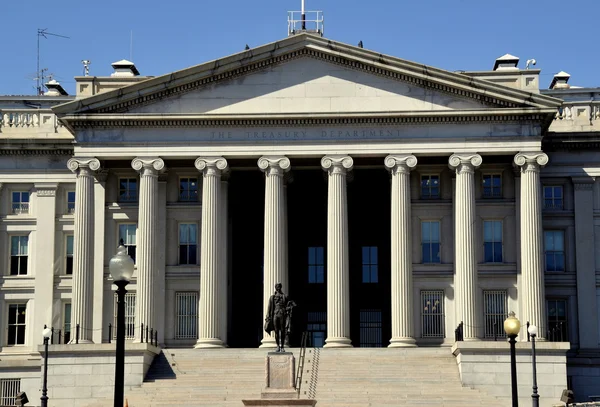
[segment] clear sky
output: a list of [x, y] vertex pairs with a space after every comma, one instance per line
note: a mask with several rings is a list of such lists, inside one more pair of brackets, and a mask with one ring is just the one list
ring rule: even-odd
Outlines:
[[[142, 75], [160, 75], [242, 51], [247, 43], [251, 48], [287, 37], [287, 10], [300, 10], [300, 0], [194, 0], [146, 1], [88, 0], [3, 0], [0, 10], [0, 94], [35, 94], [37, 28], [45, 28], [49, 32], [71, 37], [67, 39], [50, 36], [40, 39], [40, 68], [47, 68], [70, 94], [75, 90], [74, 76], [83, 74], [81, 59], [91, 59], [91, 75], [103, 76], [112, 73], [111, 63], [130, 56], [130, 36], [133, 31], [133, 60]], [[366, 0], [306, 0], [306, 10], [323, 10], [325, 17], [325, 37], [354, 45], [362, 40], [367, 49], [447, 70], [489, 70], [498, 56], [508, 53], [521, 57], [520, 67], [524, 68], [526, 59], [535, 58], [541, 72], [541, 86], [546, 88], [555, 73], [563, 70], [571, 74], [570, 85], [600, 88], [600, 39], [599, 32], [600, 0], [567, 1], [563, 0]]]

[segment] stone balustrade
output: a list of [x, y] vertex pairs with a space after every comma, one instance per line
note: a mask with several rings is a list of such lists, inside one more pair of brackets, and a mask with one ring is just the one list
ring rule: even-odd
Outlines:
[[600, 101], [596, 102], [582, 101], [577, 101], [575, 102], [565, 102], [563, 106], [559, 108], [555, 116], [555, 121], [573, 121], [582, 120], [591, 122], [600, 121]]
[[63, 126], [51, 109], [0, 109], [0, 133], [12, 133], [19, 134], [32, 132], [33, 134], [41, 132], [44, 133], [57, 133], [63, 129]]

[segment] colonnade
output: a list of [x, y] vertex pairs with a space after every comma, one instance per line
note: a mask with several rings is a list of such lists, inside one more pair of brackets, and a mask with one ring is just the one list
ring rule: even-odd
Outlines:
[[[197, 348], [225, 347], [227, 327], [226, 249], [227, 189], [224, 177], [229, 167], [225, 157], [197, 157], [195, 167], [202, 175], [202, 220], [201, 225], [199, 330]], [[349, 253], [348, 248], [347, 176], [353, 167], [353, 158], [347, 155], [327, 155], [321, 158], [321, 167], [327, 174], [328, 186], [327, 237], [327, 336], [325, 347], [350, 347]], [[412, 305], [411, 212], [410, 173], [417, 165], [417, 158], [410, 154], [392, 154], [385, 157], [383, 164], [391, 173], [391, 236], [392, 336], [389, 347], [406, 347], [415, 345]], [[464, 322], [464, 340], [477, 340], [477, 305], [476, 217], [474, 171], [484, 162], [480, 154], [451, 154], [448, 165], [456, 174], [454, 215], [455, 223], [455, 291], [457, 320]], [[521, 171], [520, 231], [521, 235], [521, 320], [545, 326], [545, 313], [540, 170], [549, 160], [543, 152], [524, 152], [514, 156], [514, 163]], [[67, 166], [77, 174], [72, 313], [72, 326], [81, 325], [80, 342], [91, 342], [91, 318], [93, 283], [93, 178], [100, 165], [96, 158], [72, 158]], [[132, 167], [140, 173], [140, 192], [139, 196], [136, 325], [157, 326], [152, 298], [157, 271], [154, 246], [157, 240], [157, 204], [158, 175], [164, 168], [164, 161], [158, 157], [137, 157], [132, 162]], [[287, 156], [262, 156], [257, 165], [265, 173], [264, 260], [264, 311], [276, 282], [281, 282], [286, 293], [288, 286], [286, 173], [293, 167]], [[275, 347], [274, 338], [265, 333], [260, 347]]]

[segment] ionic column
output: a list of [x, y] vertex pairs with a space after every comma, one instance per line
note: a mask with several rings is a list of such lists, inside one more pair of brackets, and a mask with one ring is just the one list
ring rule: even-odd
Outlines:
[[[265, 156], [258, 159], [258, 166], [265, 174], [265, 201], [264, 224], [264, 256], [263, 299], [263, 315], [267, 314], [269, 298], [273, 294], [275, 283], [281, 283], [283, 292], [288, 294], [288, 285], [285, 261], [286, 257], [285, 236], [286, 228], [284, 188], [284, 173], [290, 169], [290, 160], [284, 156], [273, 157]], [[275, 338], [271, 335], [263, 331], [263, 337], [261, 347], [267, 347], [272, 348], [276, 347]]]
[[[100, 168], [100, 162], [95, 158], [71, 158], [67, 164], [68, 168], [76, 174], [76, 195], [74, 225], [73, 270], [72, 287], [72, 296], [71, 325], [74, 333], [78, 323], [79, 325], [79, 343], [92, 343], [93, 325], [92, 317], [93, 305], [93, 272], [94, 222], [94, 172]], [[75, 342], [77, 334], [73, 334], [71, 342]]]
[[390, 170], [392, 177], [391, 206], [391, 254], [392, 260], [391, 264], [392, 308], [392, 336], [389, 347], [410, 347], [415, 346], [413, 327], [412, 304], [413, 291], [412, 274], [412, 238], [410, 184], [410, 171], [417, 165], [417, 158], [412, 155], [403, 154], [401, 155], [390, 155], [385, 158], [385, 166]]
[[353, 166], [353, 160], [350, 156], [334, 155], [323, 157], [321, 161], [322, 168], [328, 172], [328, 202], [327, 225], [327, 337], [325, 347], [335, 348], [340, 347], [351, 347], [350, 328], [349, 279], [348, 228], [346, 179], [347, 173]]
[[200, 281], [199, 328], [198, 340], [195, 348], [219, 348], [224, 346], [221, 333], [222, 325], [220, 319], [227, 316], [222, 314], [223, 310], [223, 305], [221, 301], [222, 276], [220, 274], [225, 271], [221, 265], [221, 236], [220, 227], [222, 222], [221, 217], [221, 175], [228, 168], [227, 161], [222, 157], [198, 157], [195, 162], [195, 167], [203, 174], [202, 193], [202, 212], [200, 241], [201, 245], [200, 262]]
[[228, 300], [227, 296], [228, 290], [228, 181], [227, 176], [221, 176], [221, 199], [219, 207], [220, 211], [219, 221], [220, 241], [220, 258], [219, 283], [219, 298], [221, 310], [219, 311], [220, 319], [220, 329], [219, 327], [220, 337], [225, 347], [227, 343], [228, 319]]
[[476, 210], [474, 190], [474, 170], [482, 164], [482, 157], [477, 154], [453, 154], [449, 159], [449, 167], [456, 171], [456, 184], [454, 212], [455, 222], [455, 290], [456, 317], [458, 322], [464, 322], [464, 340], [477, 340], [478, 320], [477, 293], [477, 285], [478, 273], [476, 256], [478, 244], [475, 225], [476, 219]]
[[[519, 318], [523, 324], [527, 321], [538, 327], [538, 339], [545, 339], [547, 327], [545, 313], [544, 256], [542, 218], [542, 192], [540, 180], [540, 169], [548, 163], [548, 156], [540, 151], [530, 153], [518, 153], [514, 159], [515, 164], [521, 169], [521, 192], [520, 197], [521, 211], [520, 218], [521, 240], [521, 290], [519, 294], [521, 305], [521, 314]], [[522, 333], [521, 340], [526, 339], [526, 333]]]
[[[138, 218], [138, 228], [136, 260], [137, 269], [136, 292], [136, 312], [135, 323], [136, 327], [140, 327], [155, 329], [156, 325], [154, 303], [155, 299], [154, 292], [155, 279], [158, 273], [156, 269], [158, 260], [157, 251], [158, 207], [158, 172], [164, 169], [164, 161], [159, 158], [138, 158], [132, 160], [132, 168], [140, 173], [139, 209]], [[140, 335], [136, 333], [136, 341], [140, 341]]]

